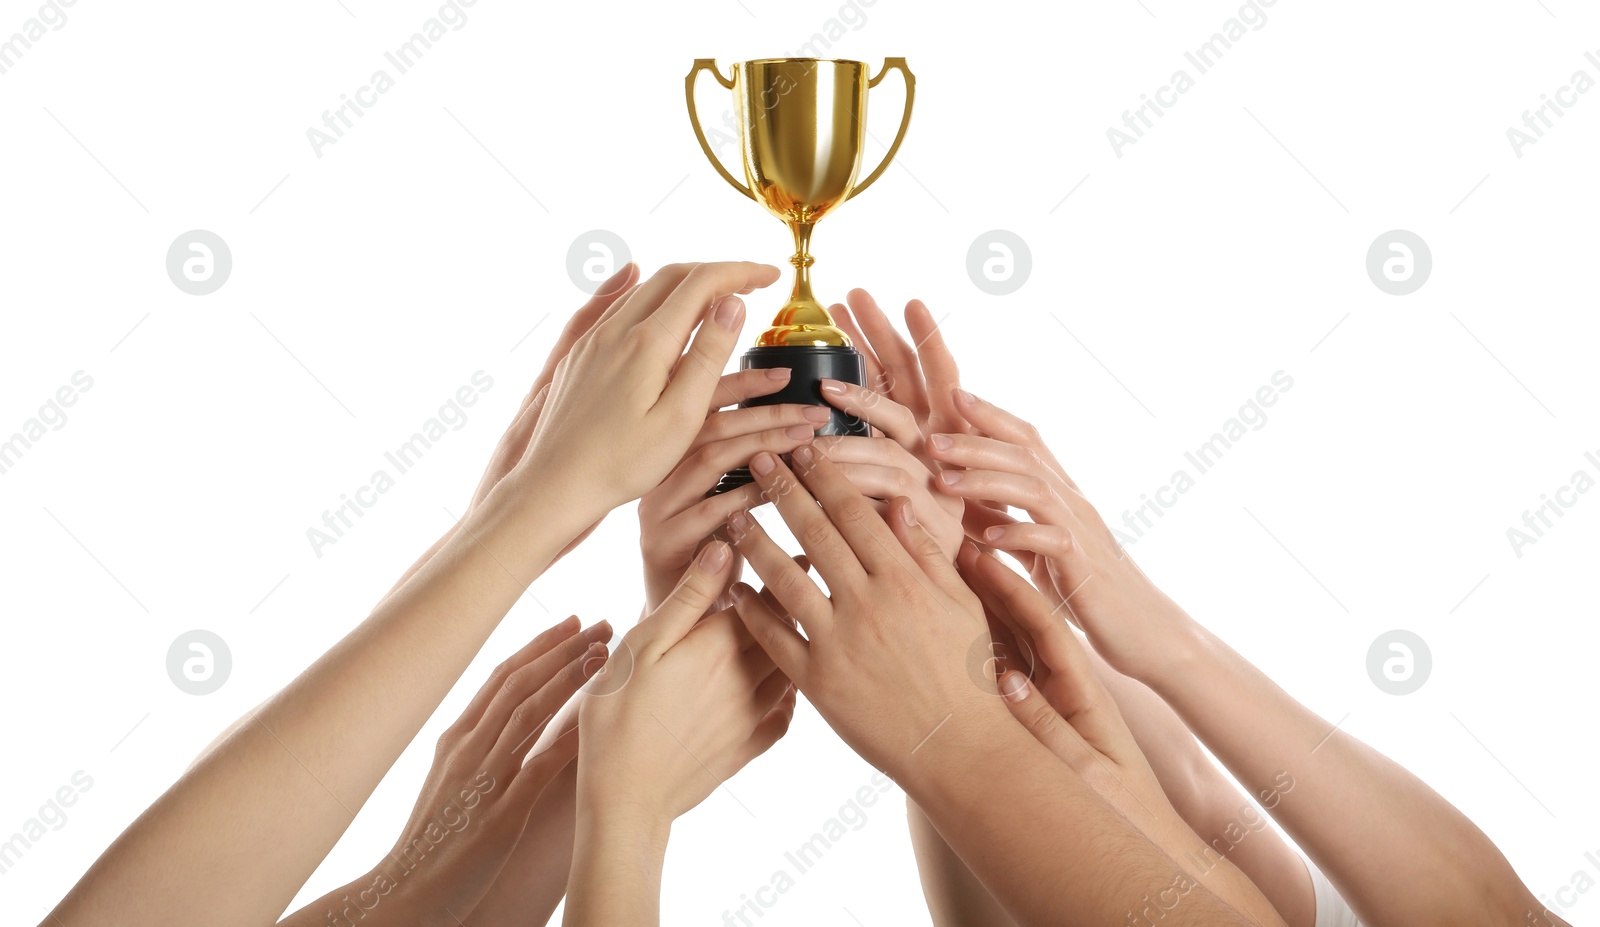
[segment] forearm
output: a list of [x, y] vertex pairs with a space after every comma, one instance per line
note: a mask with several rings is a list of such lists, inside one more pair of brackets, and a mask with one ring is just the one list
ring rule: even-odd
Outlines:
[[544, 788], [533, 810], [515, 849], [488, 893], [465, 920], [466, 927], [529, 927], [547, 923], [566, 891], [573, 858], [576, 807], [575, 796], [577, 766], [574, 762]]
[[205, 919], [213, 924], [256, 923], [279, 914], [343, 832], [355, 814], [524, 589], [593, 515], [562, 514], [552, 494], [540, 491], [506, 504], [481, 508], [409, 582], [186, 773], [114, 842], [54, 912], [66, 927], [114, 919], [123, 924], [166, 923], [173, 898], [192, 897], [193, 885], [229, 885], [229, 891], [206, 895]]
[[908, 827], [925, 899], [934, 927], [1015, 927], [1015, 923], [979, 880], [949, 846], [921, 809], [908, 796], [907, 801]]
[[[1309, 711], [1215, 636], [1196, 626], [1183, 636], [1181, 667], [1149, 683], [1226, 766], [1245, 784], [1328, 876], [1368, 927], [1425, 923], [1481, 923], [1487, 915], [1504, 923], [1521, 923], [1526, 910], [1541, 908], [1488, 838], [1461, 813], [1406, 770]], [[1382, 821], [1384, 837], [1375, 840], [1374, 822]]]
[[[1238, 785], [1209, 759], [1176, 713], [1152, 689], [1112, 668], [1091, 647], [1086, 649], [1096, 675], [1109, 692], [1177, 814], [1199, 840], [1197, 865], [1202, 869], [1235, 867], [1291, 927], [1314, 927], [1315, 899], [1309, 876], [1297, 852], [1273, 829]], [[1218, 866], [1224, 858], [1231, 866]]]
[[657, 927], [660, 923], [660, 887], [670, 823], [644, 814], [622, 814], [608, 809], [593, 813], [580, 810], [576, 822], [572, 869], [569, 876], [563, 927]]
[[987, 731], [960, 744], [957, 732], [905, 773], [902, 784], [954, 850], [1019, 925], [1026, 927], [1121, 924], [1147, 910], [1171, 925], [1244, 925], [1246, 920], [1182, 870], [1057, 758], [1019, 727], [1015, 734]]
[[363, 927], [448, 927], [447, 919], [427, 919], [421, 915], [421, 906], [412, 903], [401, 886], [380, 870], [372, 871], [320, 897], [280, 920], [276, 927], [326, 927], [330, 924], [358, 923]]

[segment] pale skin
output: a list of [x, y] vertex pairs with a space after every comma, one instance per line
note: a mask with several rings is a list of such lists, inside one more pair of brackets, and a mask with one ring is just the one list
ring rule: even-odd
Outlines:
[[983, 609], [934, 537], [922, 527], [909, 500], [897, 497], [883, 515], [826, 456], [806, 445], [793, 451], [794, 471], [770, 453], [757, 454], [750, 470], [802, 546], [831, 593], [820, 590], [747, 514], [733, 517], [729, 534], [778, 604], [798, 623], [799, 629], [742, 583], [734, 588], [736, 608], [752, 635], [848, 745], [897, 781], [925, 810], [928, 818], [1019, 925], [1120, 925], [1130, 912], [1167, 892], [1166, 923], [1220, 925], [1249, 923], [1203, 885], [1198, 885], [1075, 773], [1010, 717], [993, 684], [969, 677], [964, 661], [974, 641], [988, 639]]
[[[779, 271], [763, 264], [723, 263], [670, 266], [609, 302], [557, 365], [522, 456], [436, 551], [356, 628], [201, 758], [110, 846], [45, 921], [60, 927], [116, 922], [123, 925], [168, 924], [176, 898], [209, 924], [254, 925], [276, 920], [529, 583], [607, 512], [656, 486], [694, 438], [737, 339], [745, 310], [735, 294], [774, 283]], [[229, 885], [229, 891], [193, 895], [194, 884]]]
[[661, 873], [672, 822], [707, 798], [719, 785], [773, 745], [786, 731], [795, 710], [795, 689], [730, 608], [707, 613], [731, 579], [735, 557], [726, 542], [712, 541], [703, 547], [675, 590], [618, 645], [630, 655], [627, 678], [605, 681], [583, 701], [580, 713], [576, 836], [563, 924], [569, 927], [652, 927], [660, 922]]
[[[926, 435], [965, 433], [970, 426], [957, 410], [954, 391], [960, 386], [959, 369], [929, 309], [919, 300], [910, 301], [904, 310], [910, 340], [900, 334], [870, 295], [861, 289], [848, 294], [849, 306], [834, 306], [834, 315], [867, 357], [869, 385], [894, 397], [912, 412], [919, 442], [913, 450], [936, 478], [945, 467]], [[1230, 846], [1226, 835], [1251, 800], [1205, 756], [1192, 735], [1171, 708], [1143, 684], [1116, 671], [1090, 647], [1088, 654], [1094, 673], [1111, 695], [1176, 812], [1205, 843]], [[913, 801], [908, 799], [908, 822], [930, 912], [939, 927], [1007, 925], [1007, 916], [944, 842]], [[1315, 902], [1308, 873], [1295, 851], [1270, 828], [1257, 831], [1226, 855], [1256, 884], [1291, 927], [1313, 927]], [[1013, 521], [1000, 507], [945, 491], [945, 495], [966, 501], [963, 518], [969, 532], [980, 539], [986, 527]], [[872, 394], [843, 385], [836, 391], [841, 407], [848, 410], [873, 403]]]
[[[1172, 708], [1239, 781], [1264, 792], [1290, 776], [1294, 789], [1267, 810], [1323, 871], [1367, 927], [1395, 927], [1412, 924], [1561, 924], [1525, 887], [1495, 845], [1461, 813], [1407, 770], [1308, 710], [1164, 595], [1124, 552], [1098, 514], [1028, 423], [964, 391], [952, 390], [952, 403], [968, 427], [957, 433], [930, 437], [930, 452], [946, 466], [940, 485], [952, 495], [1018, 507], [1033, 521], [991, 525], [982, 532], [987, 544], [1033, 556], [1035, 579], [1066, 602], [1065, 611], [1112, 668], [1145, 684]], [[1382, 839], [1375, 839], [1374, 821], [1383, 821]]]
[[577, 731], [565, 730], [543, 749], [534, 749], [537, 737], [584, 682], [605, 664], [610, 627], [604, 623], [580, 633], [575, 619], [568, 619], [538, 637], [498, 666], [456, 722], [440, 736], [433, 763], [415, 807], [394, 848], [363, 875], [317, 899], [278, 923], [292, 927], [325, 927], [331, 913], [335, 923], [359, 922], [368, 927], [416, 927], [481, 921], [474, 916], [492, 886], [504, 875], [503, 868], [514, 850], [529, 839], [529, 818], [551, 783], [577, 756]]

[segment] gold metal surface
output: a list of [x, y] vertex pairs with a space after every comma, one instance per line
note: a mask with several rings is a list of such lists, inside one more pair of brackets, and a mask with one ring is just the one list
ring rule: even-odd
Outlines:
[[[685, 80], [690, 120], [704, 153], [725, 180], [738, 191], [761, 203], [790, 228], [796, 250], [789, 262], [796, 268], [792, 294], [756, 345], [848, 346], [851, 340], [835, 326], [827, 308], [812, 295], [810, 240], [814, 226], [822, 217], [878, 179], [898, 151], [908, 128], [916, 83], [903, 58], [887, 58], [879, 75], [869, 78], [866, 64], [856, 61], [788, 58], [737, 62], [727, 79], [719, 72], [713, 59], [697, 59]], [[694, 96], [695, 80], [701, 70], [710, 70], [720, 84], [733, 92], [746, 183], [740, 183], [719, 161], [706, 139], [697, 114]], [[868, 90], [878, 85], [892, 68], [900, 70], [907, 85], [902, 123], [882, 162], [864, 180], [857, 182], [863, 154]]]

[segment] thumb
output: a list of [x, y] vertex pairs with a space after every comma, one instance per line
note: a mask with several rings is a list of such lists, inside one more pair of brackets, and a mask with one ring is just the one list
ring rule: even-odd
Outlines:
[[999, 679], [999, 690], [1014, 718], [1042, 744], [1079, 775], [1083, 775], [1091, 769], [1096, 760], [1095, 752], [1038, 691], [1030, 679], [1018, 671], [1009, 670]]

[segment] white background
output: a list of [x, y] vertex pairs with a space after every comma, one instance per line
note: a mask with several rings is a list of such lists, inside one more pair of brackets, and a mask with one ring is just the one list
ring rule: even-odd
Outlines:
[[[1518, 558], [1505, 533], [1600, 451], [1595, 284], [1597, 91], [1517, 157], [1505, 133], [1600, 51], [1600, 16], [1573, 0], [1456, 5], [1282, 0], [1140, 141], [1117, 157], [1105, 135], [1238, 11], [1234, 2], [926, 3], [876, 0], [824, 54], [871, 61], [903, 54], [919, 78], [916, 112], [897, 166], [818, 230], [816, 284], [825, 300], [866, 285], [887, 304], [925, 298], [958, 351], [970, 388], [1035, 420], [1111, 522], [1153, 490], [1279, 369], [1295, 386], [1131, 551], [1166, 590], [1308, 705], [1416, 772], [1487, 831], [1537, 894], [1553, 895], [1600, 845], [1594, 783], [1597, 491]], [[663, 4], [536, 4], [483, 0], [339, 142], [316, 157], [305, 135], [439, 8], [432, 0], [300, 0], [254, 7], [180, 0], [153, 6], [82, 0], [0, 80], [0, 436], [9, 435], [79, 369], [95, 380], [68, 418], [0, 478], [0, 602], [5, 670], [0, 835], [9, 835], [79, 769], [95, 784], [0, 882], [5, 922], [34, 922], [213, 736], [344, 634], [458, 512], [579, 291], [565, 269], [569, 245], [595, 227], [621, 234], [647, 272], [670, 260], [786, 258], [787, 232], [715, 176], [686, 125], [681, 79], [695, 56], [727, 61], [792, 53], [840, 14], [839, 4], [742, 0]], [[789, 737], [676, 827], [664, 882], [666, 924], [720, 924], [872, 774], [803, 703]], [[567, 612], [627, 624], [638, 612], [636, 521], [622, 510], [515, 609], [304, 891], [307, 899], [365, 870], [392, 842], [426, 770], [433, 740], [498, 659]], [[759, 923], [896, 925], [926, 923], [897, 795], [827, 854]], [[444, 439], [342, 540], [315, 556], [305, 534], [480, 368], [495, 379], [465, 426]], [[1411, 628], [1431, 645], [1434, 675], [1414, 696], [1382, 694], [1364, 669], [1368, 645], [1389, 628]], [[190, 628], [215, 630], [232, 648], [233, 676], [212, 696], [183, 695], [165, 673], [167, 646]], [[988, 229], [1010, 229], [1031, 245], [1033, 276], [1012, 296], [985, 296], [966, 275], [967, 247]], [[232, 246], [233, 277], [212, 296], [182, 294], [164, 272], [168, 245], [198, 227]], [[1432, 246], [1433, 276], [1413, 296], [1386, 296], [1366, 276], [1368, 245], [1398, 227]], [[891, 138], [900, 94], [893, 76], [875, 94], [872, 135]], [[0, 37], [34, 16], [35, 1], [3, 0]], [[1598, 891], [1566, 911], [1574, 923], [1600, 923]], [[751, 339], [782, 295], [751, 296]], [[726, 100], [705, 78], [701, 98], [714, 115]]]

